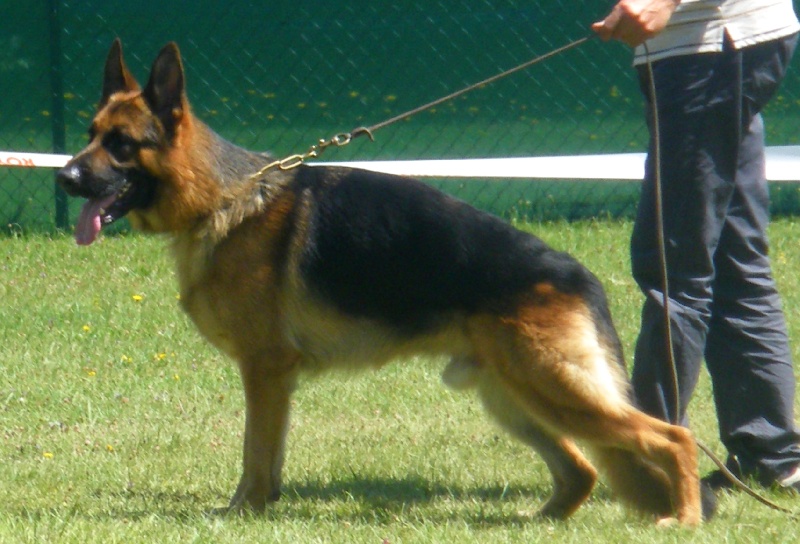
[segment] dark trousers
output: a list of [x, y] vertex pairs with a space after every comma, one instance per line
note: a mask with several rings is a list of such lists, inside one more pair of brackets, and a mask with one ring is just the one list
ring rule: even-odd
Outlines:
[[[765, 176], [764, 129], [760, 113], [781, 82], [798, 38], [793, 37], [735, 50], [727, 44], [723, 52], [682, 56], [656, 61], [652, 66], [657, 95], [670, 313], [680, 399], [677, 407], [666, 355], [661, 282], [655, 220], [652, 121], [650, 151], [631, 244], [633, 274], [645, 297], [632, 377], [636, 398], [643, 410], [659, 418], [689, 424], [685, 413], [705, 360], [713, 385], [721, 440], [747, 474], [757, 474], [765, 481], [772, 481], [800, 463], [800, 438], [793, 420], [795, 383], [783, 311], [772, 275], [766, 235], [769, 199]], [[638, 67], [650, 122], [652, 115], [647, 69]]]

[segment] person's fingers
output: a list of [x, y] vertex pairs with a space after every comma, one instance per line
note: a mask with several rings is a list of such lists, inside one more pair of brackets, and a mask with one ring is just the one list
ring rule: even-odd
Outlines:
[[611, 39], [617, 40], [633, 47], [637, 46], [644, 42], [648, 37], [644, 29], [640, 28], [630, 17], [626, 18], [624, 12], [621, 8], [615, 7], [604, 20], [595, 22], [590, 27], [602, 40], [607, 41]]
[[607, 41], [611, 39], [612, 35], [612, 30], [606, 26], [605, 20], [596, 22], [591, 25], [591, 30], [597, 34], [602, 40]]
[[616, 5], [603, 20], [593, 23], [591, 27], [593, 31], [597, 33], [600, 38], [604, 40], [608, 40], [613, 38], [617, 38], [616, 32], [617, 33], [620, 22], [622, 11], [618, 5]]

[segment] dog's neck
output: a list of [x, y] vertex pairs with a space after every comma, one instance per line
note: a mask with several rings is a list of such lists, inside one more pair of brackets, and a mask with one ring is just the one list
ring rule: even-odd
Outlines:
[[201, 219], [195, 234], [202, 238], [210, 236], [217, 241], [249, 217], [263, 211], [279, 188], [285, 184], [292, 176], [277, 169], [266, 174], [256, 175], [264, 166], [275, 160], [270, 155], [263, 153], [256, 153], [238, 146], [226, 140], [198, 119], [192, 119], [195, 124], [191, 132], [195, 142], [190, 147], [193, 151], [193, 165], [198, 171], [196, 182], [206, 186], [208, 192], [214, 194], [213, 203], [209, 201], [209, 215]]
[[194, 141], [190, 147], [193, 151], [193, 165], [201, 165], [205, 175], [224, 191], [245, 182], [251, 176], [273, 159], [267, 154], [255, 153], [234, 144], [225, 139], [203, 123], [195, 118], [193, 124], [192, 137]]

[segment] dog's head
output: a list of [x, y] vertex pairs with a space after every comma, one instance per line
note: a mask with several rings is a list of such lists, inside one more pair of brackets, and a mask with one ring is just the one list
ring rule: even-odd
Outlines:
[[131, 212], [143, 213], [154, 204], [163, 188], [164, 165], [173, 146], [183, 117], [189, 111], [184, 88], [184, 73], [177, 46], [173, 43], [166, 45], [161, 51], [153, 65], [148, 83], [143, 90], [132, 76], [123, 59], [120, 41], [114, 40], [106, 60], [101, 101], [89, 131], [89, 144], [69, 161], [57, 174], [57, 182], [70, 195], [88, 199], [81, 211], [76, 230], [76, 239], [79, 244], [87, 245], [93, 242], [103, 225], [109, 224]]

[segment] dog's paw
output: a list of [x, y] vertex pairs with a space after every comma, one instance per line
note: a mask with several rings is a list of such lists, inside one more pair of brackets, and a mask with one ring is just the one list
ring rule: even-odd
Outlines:
[[656, 527], [660, 529], [687, 528], [691, 528], [699, 526], [701, 522], [700, 519], [694, 520], [695, 519], [684, 520], [671, 516], [657, 519], [656, 523]]

